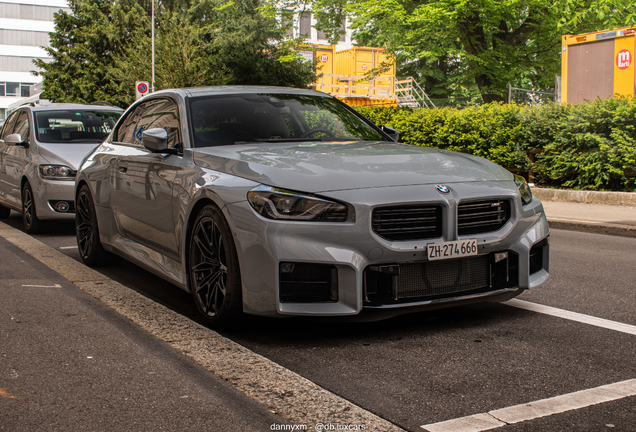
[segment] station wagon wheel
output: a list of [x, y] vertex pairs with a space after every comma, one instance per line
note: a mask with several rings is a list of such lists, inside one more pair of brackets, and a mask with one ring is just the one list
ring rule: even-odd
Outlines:
[[27, 181], [22, 188], [22, 211], [23, 221], [26, 231], [31, 234], [36, 234], [44, 231], [45, 223], [37, 217], [34, 197], [32, 189], [29, 183]]
[[79, 251], [82, 261], [86, 264], [93, 267], [112, 263], [116, 258], [115, 256], [104, 249], [100, 241], [95, 208], [91, 192], [87, 185], [83, 185], [80, 190], [77, 196], [76, 209], [76, 237]]
[[202, 209], [192, 227], [189, 245], [189, 270], [190, 288], [193, 295], [197, 309], [207, 323], [216, 328], [229, 328], [236, 327], [243, 318], [242, 306], [241, 283], [237, 254], [230, 230], [221, 212], [216, 207], [209, 205]]

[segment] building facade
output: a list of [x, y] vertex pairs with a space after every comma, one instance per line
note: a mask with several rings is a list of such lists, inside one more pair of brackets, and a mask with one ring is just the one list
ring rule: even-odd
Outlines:
[[[293, 26], [288, 32], [289, 36], [295, 37], [304, 36], [308, 45], [324, 45], [329, 43], [324, 32], [316, 30], [314, 27], [318, 22], [315, 15], [311, 12], [293, 12]], [[338, 51], [350, 48], [353, 46], [352, 33], [348, 26], [343, 25], [346, 34], [342, 35], [336, 45], [336, 50]], [[292, 11], [288, 11], [287, 12], [292, 13]]]
[[29, 87], [42, 81], [41, 77], [32, 74], [37, 68], [33, 63], [33, 59], [43, 59], [47, 61], [48, 57], [43, 47], [49, 46], [49, 32], [54, 31], [54, 13], [62, 9], [69, 11], [66, 0], [0, 0], [0, 123], [5, 121], [7, 106], [29, 96]]

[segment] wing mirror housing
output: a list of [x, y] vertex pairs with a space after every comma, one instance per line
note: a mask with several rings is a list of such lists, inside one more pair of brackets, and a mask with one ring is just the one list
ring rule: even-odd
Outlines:
[[399, 132], [392, 128], [385, 125], [381, 125], [380, 128], [382, 131], [390, 137], [392, 141], [397, 142], [398, 142], [399, 138]]
[[153, 128], [142, 132], [142, 143], [144, 147], [152, 152], [161, 153], [167, 153], [168, 147], [168, 135], [166, 130], [162, 128]]
[[10, 134], [5, 137], [4, 142], [8, 144], [18, 145], [26, 147], [28, 147], [28, 145], [22, 138], [20, 134]]

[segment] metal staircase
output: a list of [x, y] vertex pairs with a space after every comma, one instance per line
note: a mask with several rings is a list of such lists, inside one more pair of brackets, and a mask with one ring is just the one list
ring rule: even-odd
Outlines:
[[415, 108], [435, 108], [435, 106], [426, 93], [413, 77], [408, 77], [406, 80], [400, 80], [395, 82], [395, 94], [398, 100], [398, 105]]

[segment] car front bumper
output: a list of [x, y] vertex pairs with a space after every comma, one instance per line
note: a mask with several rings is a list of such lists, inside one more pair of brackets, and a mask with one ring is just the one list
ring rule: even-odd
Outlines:
[[[446, 198], [433, 189], [420, 186], [333, 192], [321, 195], [353, 204], [356, 214], [355, 223], [316, 223], [277, 221], [266, 219], [256, 214], [246, 201], [227, 206], [238, 252], [242, 278], [244, 311], [248, 313], [270, 316], [288, 315], [309, 316], [347, 316], [376, 311], [389, 314], [482, 301], [502, 301], [517, 295], [526, 289], [538, 287], [547, 280], [549, 273], [549, 229], [542, 205], [535, 197], [528, 205], [522, 205], [518, 192], [512, 182], [452, 184], [453, 193]], [[488, 289], [460, 291], [443, 295], [407, 298], [389, 298], [385, 301], [372, 300], [369, 295], [369, 269], [393, 267], [404, 269], [427, 265], [427, 243], [468, 239], [477, 239], [479, 256], [493, 263], [494, 254], [506, 252], [517, 261], [511, 268], [517, 274], [510, 276], [511, 283], [491, 284]], [[433, 202], [444, 205], [444, 229], [442, 237], [415, 241], [390, 241], [380, 237], [372, 229], [371, 214], [375, 207], [412, 202], [428, 203]], [[315, 301], [285, 301], [281, 295], [281, 274], [286, 263], [320, 265], [337, 270], [332, 273], [337, 293], [334, 299], [319, 298]], [[509, 199], [512, 204], [510, 217], [506, 224], [496, 231], [465, 236], [457, 236], [456, 206], [458, 202], [490, 197]], [[541, 249], [538, 265], [536, 255], [531, 274], [531, 251], [534, 245]]]
[[[74, 191], [74, 182], [70, 181], [62, 181], [44, 180], [40, 179], [37, 183], [32, 185], [36, 207], [37, 217], [42, 220], [73, 220], [75, 216]], [[55, 208], [57, 203], [66, 203], [68, 207], [67, 211], [62, 211]], [[60, 204], [62, 209], [66, 206]]]

